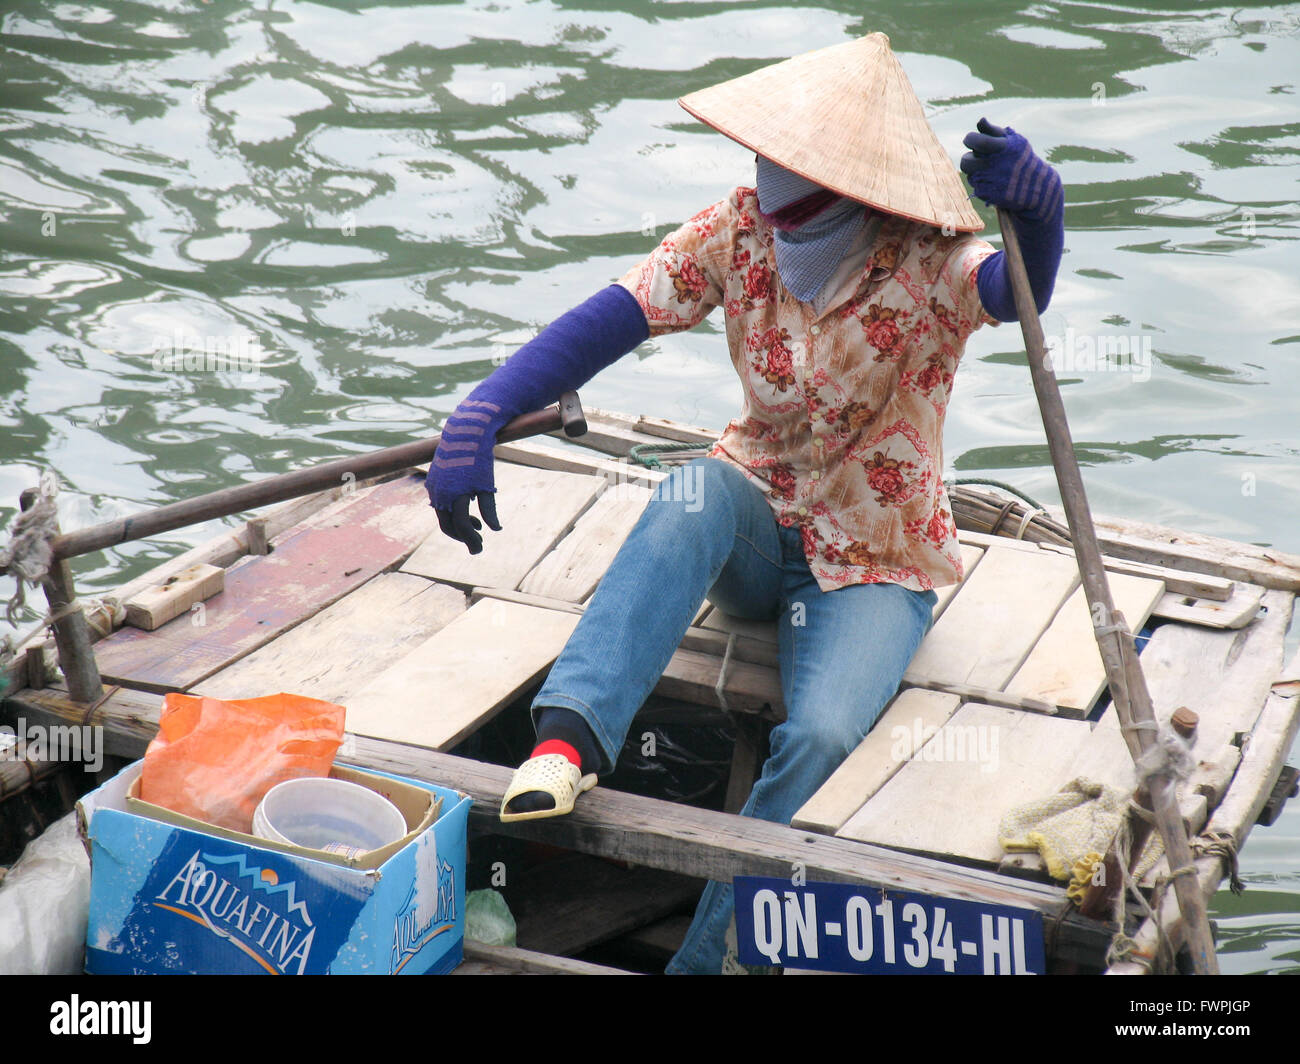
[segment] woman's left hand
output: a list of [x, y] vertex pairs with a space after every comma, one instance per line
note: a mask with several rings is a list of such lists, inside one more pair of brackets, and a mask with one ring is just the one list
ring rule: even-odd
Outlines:
[[972, 150], [961, 159], [960, 168], [967, 176], [974, 192], [990, 206], [1003, 208], [1036, 221], [1046, 221], [1052, 218], [1062, 202], [1062, 182], [1056, 170], [1036, 155], [1026, 139], [1009, 127], [1000, 128], [981, 118], [976, 129], [964, 137], [964, 145]]

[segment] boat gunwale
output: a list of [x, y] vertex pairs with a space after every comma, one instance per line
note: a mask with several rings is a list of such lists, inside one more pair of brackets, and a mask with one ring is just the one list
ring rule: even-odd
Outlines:
[[[1240, 848], [1245, 842], [1300, 729], [1300, 700], [1295, 694], [1271, 691], [1261, 706], [1249, 733], [1264, 725], [1276, 739], [1261, 753], [1255, 744], [1246, 743], [1246, 753], [1201, 834], [1215, 830], [1230, 832]], [[152, 567], [149, 571], [121, 585], [113, 595], [121, 598], [200, 561], [227, 566], [249, 555], [249, 535], [247, 522], [216, 534], [208, 540]], [[306, 519], [322, 515], [332, 504], [347, 505], [356, 493], [393, 479], [421, 472], [417, 466], [354, 485], [330, 489], [275, 504], [255, 517], [267, 523], [268, 541], [292, 532]], [[1202, 548], [1207, 543], [1225, 543], [1272, 566], [1297, 568], [1296, 588], [1300, 588], [1300, 558], [1248, 544], [1185, 533], [1171, 528], [1098, 516], [1099, 527], [1114, 530], [1138, 542], [1138, 548], [1167, 552], [1171, 545], [1193, 537]], [[110, 688], [96, 706], [79, 706], [58, 695], [58, 686], [48, 686], [42, 691], [20, 685], [30, 674], [21, 654], [16, 660], [18, 681], [6, 691], [3, 699], [39, 712], [52, 712], [53, 703], [61, 702], [76, 709], [60, 717], [64, 721], [81, 713], [78, 723], [90, 723], [105, 704], [120, 696], [158, 699], [154, 696], [121, 687]], [[518, 464], [544, 467], [556, 461], [563, 467], [579, 466], [607, 476], [624, 466], [607, 460], [589, 458], [581, 452], [594, 450], [579, 440], [564, 440], [564, 448], [547, 447], [533, 442], [500, 445], [498, 457]], [[599, 428], [605, 420], [615, 420], [619, 430], [630, 421], [629, 432], [655, 439], [675, 439], [681, 442], [691, 442], [708, 431], [681, 427], [673, 437], [664, 428], [674, 426], [670, 421], [656, 424], [645, 419], [607, 414], [603, 411], [588, 411], [588, 420]], [[1226, 863], [1214, 855], [1200, 857], [1196, 862], [1198, 879], [1207, 902], [1214, 896], [1226, 871]], [[1021, 889], [1030, 882], [995, 870], [973, 869], [936, 855], [923, 858], [963, 872], [976, 872]], [[134, 715], [134, 736], [118, 731], [116, 747], [123, 752], [140, 750], [141, 736], [148, 733], [148, 713]], [[1300, 651], [1290, 661], [1279, 666], [1272, 685], [1300, 673]], [[835, 841], [857, 848], [863, 856], [875, 850], [896, 856], [905, 852], [846, 839]], [[599, 825], [584, 825], [576, 821], [570, 831], [574, 841], [599, 832]], [[1130, 961], [1111, 967], [1116, 974], [1127, 974], [1145, 970], [1141, 964]], [[1154, 934], [1150, 920], [1136, 932], [1138, 942], [1148, 943]], [[620, 446], [634, 446], [622, 431], [612, 434]], [[548, 834], [542, 821], [523, 834]], [[23, 650], [46, 644], [40, 636], [26, 644]], [[355, 738], [356, 743], [383, 744], [387, 741]], [[1287, 586], [1277, 589], [1294, 597], [1295, 588]], [[1169, 925], [1174, 935], [1180, 933], [1177, 921]], [[1208, 572], [1212, 571], [1187, 567], [1188, 572]], [[1141, 529], [1142, 536], [1125, 529]], [[613, 453], [594, 448], [597, 454]], [[520, 834], [504, 829], [501, 834]], [[804, 835], [799, 829], [786, 829]], [[1072, 921], [1084, 922], [1077, 915]], [[1059, 898], [1054, 904], [1060, 909]]]

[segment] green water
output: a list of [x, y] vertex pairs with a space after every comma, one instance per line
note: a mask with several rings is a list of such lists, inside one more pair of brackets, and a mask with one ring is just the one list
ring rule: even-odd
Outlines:
[[[2, 1], [0, 69], [0, 523], [10, 525], [19, 492], [49, 466], [62, 477], [61, 521], [69, 529], [338, 455], [428, 435], [502, 355], [641, 258], [664, 232], [753, 173], [748, 153], [691, 121], [673, 102], [681, 94], [781, 57], [879, 29], [888, 33], [953, 158], [978, 116], [1017, 127], [1060, 169], [1067, 185], [1067, 252], [1045, 329], [1072, 359], [1059, 372], [1094, 509], [1300, 552], [1300, 370], [1300, 206], [1300, 8], [1290, 7], [957, 1], [775, 5], [739, 2], [503, 3], [199, 2], [73, 4]], [[947, 422], [950, 473], [1000, 477], [1047, 501], [1057, 495], [1015, 326], [981, 330], [969, 343]], [[584, 389], [586, 403], [722, 427], [741, 395], [716, 321], [645, 345]], [[1300, 971], [1300, 804], [1276, 826], [1256, 831], [1243, 864], [1248, 893], [1218, 900], [1225, 971]], [[79, 560], [75, 567], [82, 590], [105, 589], [217, 531], [215, 523]], [[211, 342], [253, 337], [264, 356], [255, 373], [169, 370], [153, 357], [177, 336]], [[1103, 339], [1128, 359], [1087, 360]]]

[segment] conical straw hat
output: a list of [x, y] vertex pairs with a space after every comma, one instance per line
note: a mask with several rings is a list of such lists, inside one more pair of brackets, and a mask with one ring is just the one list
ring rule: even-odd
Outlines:
[[958, 231], [979, 231], [984, 224], [971, 205], [961, 177], [925, 118], [923, 108], [883, 32], [807, 53], [682, 97], [678, 103], [697, 119], [768, 159], [826, 188], [889, 213]]

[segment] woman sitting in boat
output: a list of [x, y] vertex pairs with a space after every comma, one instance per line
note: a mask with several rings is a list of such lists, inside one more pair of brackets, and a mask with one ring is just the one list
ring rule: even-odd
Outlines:
[[[960, 551], [941, 473], [943, 418], [965, 341], [980, 323], [1016, 320], [1004, 255], [971, 234], [983, 225], [882, 33], [766, 67], [681, 100], [691, 115], [756, 152], [756, 187], [740, 187], [669, 235], [645, 261], [541, 333], [473, 391], [446, 423], [428, 481], [443, 532], [481, 551], [481, 523], [468, 512], [472, 499], [489, 528], [497, 529], [491, 443], [511, 417], [552, 403], [651, 336], [692, 328], [721, 306], [731, 357], [743, 384], [743, 407], [706, 458], [678, 467], [660, 486], [603, 579], [532, 707], [539, 744], [515, 776], [502, 804], [502, 820], [562, 815], [613, 766], [637, 711], [652, 691], [705, 597], [730, 616], [779, 621], [779, 661], [786, 720], [771, 732], [771, 752], [741, 814], [786, 824], [867, 733], [895, 691], [930, 622], [936, 589], [962, 579]], [[978, 196], [1013, 213], [1040, 312], [1050, 297], [1064, 241], [1061, 179], [1016, 132], [980, 121], [961, 164]], [[732, 909], [730, 885], [710, 883], [670, 972], [719, 972]]]

